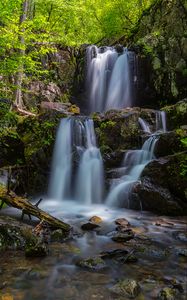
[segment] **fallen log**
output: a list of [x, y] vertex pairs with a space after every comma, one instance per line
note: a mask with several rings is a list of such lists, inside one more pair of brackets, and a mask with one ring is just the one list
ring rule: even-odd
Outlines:
[[15, 193], [11, 192], [7, 193], [7, 189], [1, 186], [0, 191], [0, 199], [8, 205], [18, 209], [22, 210], [22, 214], [26, 214], [31, 216], [31, 215], [36, 217], [42, 221], [46, 222], [48, 225], [54, 228], [62, 229], [64, 231], [69, 232], [71, 228], [69, 224], [67, 224], [60, 220], [50, 215], [31, 203], [25, 198], [17, 196]]

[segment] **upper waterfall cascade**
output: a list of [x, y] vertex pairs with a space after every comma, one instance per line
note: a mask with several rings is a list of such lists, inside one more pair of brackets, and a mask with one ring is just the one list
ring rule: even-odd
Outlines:
[[96, 111], [101, 112], [106, 111], [110, 109], [119, 109], [133, 106], [133, 84], [136, 80], [136, 77], [134, 73], [135, 61], [135, 56], [134, 52], [126, 50], [128, 48], [122, 48], [121, 52], [117, 52], [115, 48], [110, 47], [98, 48], [95, 46], [91, 46], [87, 48], [86, 56], [87, 54], [87, 69], [86, 84], [88, 103], [88, 108], [89, 112], [94, 112]]

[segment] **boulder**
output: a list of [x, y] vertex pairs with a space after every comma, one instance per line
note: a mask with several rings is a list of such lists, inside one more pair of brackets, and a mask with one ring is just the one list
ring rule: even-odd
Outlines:
[[175, 132], [173, 131], [169, 132], [168, 132], [160, 134], [159, 138], [156, 143], [154, 151], [155, 156], [157, 157], [161, 157], [173, 154], [177, 152], [181, 152], [181, 151], [185, 150], [183, 145], [182, 145], [180, 136]]

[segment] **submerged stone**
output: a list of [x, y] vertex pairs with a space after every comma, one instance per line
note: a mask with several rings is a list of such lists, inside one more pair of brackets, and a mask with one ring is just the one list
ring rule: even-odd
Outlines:
[[124, 297], [125, 300], [127, 298], [125, 297], [134, 298], [140, 293], [141, 289], [139, 283], [137, 281], [130, 279], [126, 279], [119, 282], [109, 289], [112, 291], [112, 292], [120, 296]]
[[106, 264], [104, 260], [102, 258], [98, 257], [89, 257], [91, 258], [84, 259], [77, 262], [76, 265], [80, 267], [92, 270], [97, 270], [95, 271], [100, 270], [106, 268]]

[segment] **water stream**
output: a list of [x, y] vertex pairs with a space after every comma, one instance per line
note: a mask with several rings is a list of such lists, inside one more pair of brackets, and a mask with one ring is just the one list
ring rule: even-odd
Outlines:
[[87, 72], [86, 83], [88, 99], [88, 110], [91, 112], [99, 111], [100, 112], [106, 111], [113, 108], [118, 109], [133, 106], [133, 90], [134, 74], [133, 69], [135, 58], [135, 54], [131, 51], [129, 51], [125, 48], [121, 48], [121, 52], [117, 52], [115, 48], [110, 47], [98, 48], [95, 46], [91, 46], [87, 48]]

